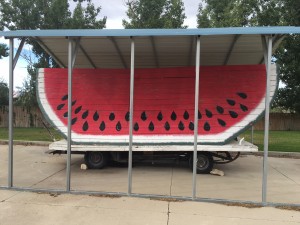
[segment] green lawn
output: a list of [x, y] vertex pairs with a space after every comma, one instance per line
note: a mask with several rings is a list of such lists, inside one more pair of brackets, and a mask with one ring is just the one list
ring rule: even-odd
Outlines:
[[[270, 131], [269, 142], [269, 151], [293, 152], [300, 152], [300, 131]], [[14, 140], [19, 140], [42, 141], [52, 141], [52, 139], [48, 132], [45, 128], [14, 128]], [[254, 131], [254, 135], [253, 140], [254, 140], [254, 144], [258, 146], [260, 151], [264, 150], [263, 149], [264, 135], [264, 131]], [[0, 128], [0, 139], [4, 140], [8, 140], [8, 128]], [[247, 141], [251, 142], [251, 131], [247, 131], [239, 137], [244, 137]], [[62, 139], [61, 135], [57, 132], [51, 128], [51, 131], [57, 140]]]
[[[14, 140], [19, 140], [38, 141], [53, 141], [47, 129], [43, 128], [14, 128]], [[3, 140], [7, 140], [8, 138], [8, 128], [0, 128], [0, 139]], [[60, 134], [56, 131], [52, 129], [51, 128], [51, 133], [54, 135], [56, 140], [58, 140], [62, 138]]]
[[[290, 152], [300, 152], [300, 131], [270, 131], [269, 136], [269, 151]], [[260, 151], [263, 151], [264, 137], [264, 132], [262, 131], [254, 131], [253, 140], [254, 144], [258, 146]], [[248, 131], [243, 134], [239, 136], [241, 137], [245, 137], [247, 141], [251, 142], [251, 131]]]

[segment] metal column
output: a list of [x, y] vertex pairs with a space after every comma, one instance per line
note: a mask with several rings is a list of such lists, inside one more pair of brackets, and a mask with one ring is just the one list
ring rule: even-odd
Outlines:
[[9, 43], [9, 94], [9, 121], [8, 119], [9, 125], [9, 141], [8, 162], [8, 186], [9, 188], [13, 187], [13, 85], [14, 87], [13, 82], [14, 75], [13, 73], [19, 57], [25, 42], [25, 40], [23, 37], [17, 51], [16, 55], [14, 57], [14, 38], [10, 38]]
[[69, 192], [71, 187], [70, 183], [71, 177], [71, 143], [72, 137], [71, 139], [72, 113], [72, 74], [73, 68], [75, 64], [76, 57], [79, 44], [79, 39], [77, 39], [75, 47], [74, 45], [74, 41], [73, 39], [69, 39], [68, 46], [68, 124], [67, 131], [68, 135], [67, 142], [67, 163], [66, 174], [67, 178], [66, 185], [66, 191]]
[[197, 37], [196, 54], [196, 62], [195, 69], [196, 74], [195, 83], [195, 103], [194, 122], [194, 143], [193, 162], [193, 177], [192, 182], [193, 186], [192, 191], [192, 197], [194, 201], [196, 198], [196, 178], [197, 172], [196, 168], [197, 160], [197, 149], [198, 125], [198, 114], [199, 94], [199, 83], [200, 63], [200, 36]]
[[130, 75], [130, 104], [129, 127], [129, 142], [128, 169], [128, 195], [131, 195], [132, 191], [132, 152], [133, 132], [133, 114], [134, 94], [134, 57], [135, 49], [134, 40], [131, 36], [131, 56]]
[[270, 101], [270, 68], [271, 64], [272, 48], [272, 36], [268, 36], [265, 41], [264, 39], [263, 41], [264, 51], [265, 51], [264, 55], [267, 74], [266, 79], [266, 87], [265, 108], [265, 117], [264, 138], [264, 148], [263, 169], [262, 190], [262, 201], [263, 205], [266, 205], [267, 185], [268, 164], [268, 151], [269, 131], [269, 121]]
[[8, 187], [12, 187], [13, 185], [13, 73], [14, 69], [13, 65], [14, 51], [14, 40], [12, 37], [9, 41], [9, 50], [10, 48], [9, 57], [9, 143], [8, 162]]

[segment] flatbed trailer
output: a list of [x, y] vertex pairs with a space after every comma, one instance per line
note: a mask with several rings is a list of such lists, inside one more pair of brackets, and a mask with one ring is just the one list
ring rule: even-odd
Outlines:
[[[224, 164], [229, 163], [235, 160], [239, 157], [241, 152], [258, 152], [258, 146], [244, 140], [244, 138], [238, 138], [225, 145], [197, 145], [198, 152], [197, 165], [197, 173], [209, 173], [215, 164]], [[83, 154], [86, 165], [90, 168], [95, 168], [99, 169], [105, 167], [108, 161], [111, 160], [117, 162], [127, 162], [128, 158], [128, 154], [123, 154], [129, 152], [129, 145], [105, 145], [95, 144], [91, 145], [79, 144], [74, 144], [71, 146], [72, 150], [72, 154]], [[133, 145], [132, 149], [135, 161], [139, 161], [149, 156], [163, 158], [182, 158], [188, 160], [190, 168], [192, 168], [193, 156], [193, 146], [191, 145]], [[59, 140], [61, 141], [56, 141], [50, 144], [48, 153], [53, 154], [67, 154], [67, 140]]]

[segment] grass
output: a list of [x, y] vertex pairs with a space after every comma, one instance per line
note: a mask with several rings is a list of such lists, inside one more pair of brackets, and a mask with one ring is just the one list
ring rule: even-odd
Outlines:
[[[269, 151], [288, 152], [300, 152], [300, 131], [270, 131], [269, 136]], [[260, 151], [263, 151], [264, 137], [264, 131], [254, 131], [253, 140], [254, 144], [258, 146]], [[248, 131], [243, 134], [239, 136], [241, 137], [245, 137], [245, 140], [251, 142], [251, 131]]]
[[[48, 131], [44, 128], [14, 128], [14, 140], [18, 140], [37, 141], [53, 141]], [[8, 128], [0, 128], [0, 140], [8, 140]], [[62, 139], [61, 135], [56, 131], [52, 129], [51, 128], [51, 132], [54, 136], [56, 140]]]
[[[269, 138], [269, 151], [290, 152], [300, 152], [300, 131], [270, 131]], [[52, 139], [48, 132], [46, 128], [14, 128], [14, 140], [42, 141], [52, 141]], [[254, 144], [258, 146], [260, 151], [264, 150], [263, 149], [264, 137], [264, 131], [254, 131], [254, 135], [253, 138]], [[8, 140], [8, 128], [0, 128], [0, 140]], [[239, 137], [245, 137], [245, 140], [251, 142], [251, 131], [247, 131]], [[62, 139], [62, 136], [55, 130], [51, 129], [52, 134], [54, 135], [57, 140]]]

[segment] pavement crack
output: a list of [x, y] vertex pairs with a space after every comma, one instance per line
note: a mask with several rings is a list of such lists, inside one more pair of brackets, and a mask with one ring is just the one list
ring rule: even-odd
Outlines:
[[275, 167], [271, 165], [271, 169], [272, 168], [276, 171], [282, 175], [286, 178], [298, 185], [300, 185], [300, 184], [291, 178], [287, 175], [280, 171]]
[[169, 225], [170, 211], [170, 202], [168, 202], [168, 206], [167, 217], [167, 225]]
[[[46, 177], [38, 182], [33, 184], [33, 185], [30, 186], [30, 188], [31, 188], [41, 183], [50, 178], [63, 171], [66, 170], [66, 167], [62, 168], [61, 170], [59, 170], [56, 172], [52, 174], [47, 177]], [[72, 166], [80, 161], [81, 160], [78, 160], [72, 163], [71, 162], [71, 166]]]

